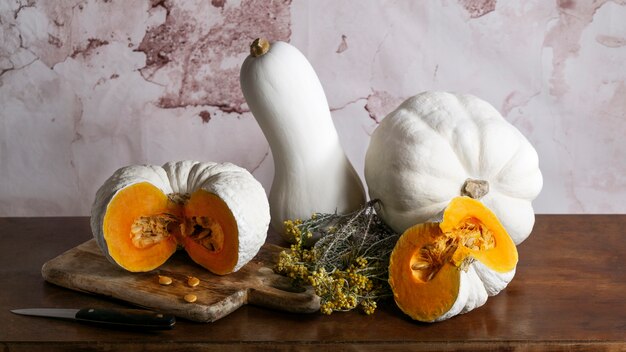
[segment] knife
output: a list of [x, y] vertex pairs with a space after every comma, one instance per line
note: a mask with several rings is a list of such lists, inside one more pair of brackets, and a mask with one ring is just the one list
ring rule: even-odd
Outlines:
[[59, 318], [80, 321], [78, 322], [90, 323], [108, 327], [147, 330], [166, 330], [174, 327], [176, 321], [175, 316], [152, 311], [137, 309], [95, 308], [71, 309], [49, 308], [28, 308], [11, 310], [12, 313], [23, 315]]

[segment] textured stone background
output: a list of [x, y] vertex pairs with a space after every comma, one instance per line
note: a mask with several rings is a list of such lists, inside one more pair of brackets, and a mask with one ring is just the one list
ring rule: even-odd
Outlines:
[[325, 88], [335, 123], [348, 155], [361, 175], [369, 136], [380, 120], [405, 98], [424, 90], [447, 90], [470, 93], [489, 101], [537, 147], [545, 188], [535, 203], [537, 213], [626, 213], [626, 0], [505, 1], [501, 0], [374, 1], [156, 0], [149, 1], [97, 0], [0, 0], [0, 216], [36, 216], [88, 215], [95, 191], [116, 168], [133, 163], [161, 164], [170, 160], [191, 159], [234, 162], [250, 170], [269, 191], [274, 167], [268, 145], [244, 101], [238, 85], [238, 72], [252, 39], [259, 36], [292, 42], [311, 60]]

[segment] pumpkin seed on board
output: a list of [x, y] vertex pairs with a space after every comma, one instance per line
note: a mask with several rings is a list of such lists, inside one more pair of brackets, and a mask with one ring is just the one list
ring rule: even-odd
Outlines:
[[166, 276], [159, 275], [158, 277], [158, 281], [160, 285], [168, 285], [172, 284], [173, 280], [170, 277]]
[[196, 302], [197, 298], [197, 296], [193, 294], [186, 294], [183, 298], [186, 302], [191, 303], [192, 303]]

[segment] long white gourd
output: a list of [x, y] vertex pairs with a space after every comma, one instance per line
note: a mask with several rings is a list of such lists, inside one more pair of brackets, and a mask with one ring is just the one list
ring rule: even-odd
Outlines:
[[244, 62], [241, 68], [240, 81], [243, 94], [250, 109], [269, 143], [274, 160], [275, 172], [269, 198], [272, 227], [283, 235], [283, 222], [289, 219], [308, 218], [315, 212], [345, 213], [357, 209], [365, 202], [365, 193], [361, 180], [344, 153], [334, 126], [323, 88], [312, 66], [298, 49], [285, 42], [269, 43], [263, 39], [255, 41], [251, 47], [251, 53]]

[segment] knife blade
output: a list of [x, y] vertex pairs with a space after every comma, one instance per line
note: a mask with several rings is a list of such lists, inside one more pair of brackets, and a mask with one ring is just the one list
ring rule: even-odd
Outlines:
[[147, 330], [165, 330], [174, 328], [176, 320], [173, 315], [165, 314], [148, 310], [136, 309], [96, 308], [69, 309], [55, 308], [27, 308], [11, 310], [14, 314], [75, 320], [79, 322], [88, 323], [111, 327]]

